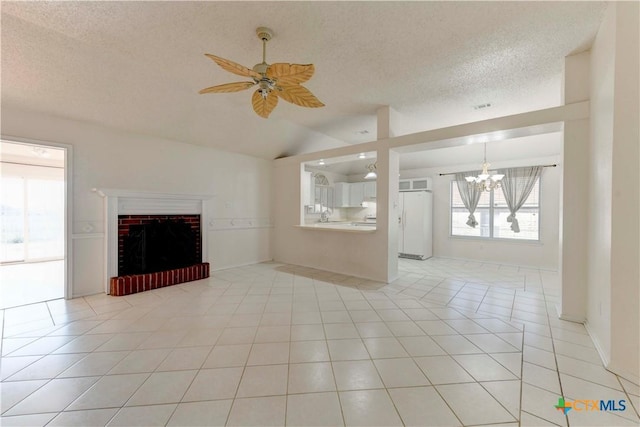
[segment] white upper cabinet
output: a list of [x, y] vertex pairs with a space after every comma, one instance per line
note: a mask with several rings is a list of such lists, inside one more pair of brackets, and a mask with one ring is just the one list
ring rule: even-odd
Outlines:
[[372, 199], [376, 199], [377, 186], [375, 181], [364, 182], [364, 199], [367, 200]]
[[349, 201], [350, 191], [350, 184], [343, 182], [336, 182], [334, 185], [335, 191], [334, 195], [335, 199], [335, 207], [338, 208], [349, 207], [350, 199]]
[[359, 182], [357, 183], [351, 183], [350, 185], [349, 205], [352, 207], [358, 207], [363, 205], [364, 199], [364, 182]]
[[428, 190], [432, 190], [432, 179], [427, 177], [428, 178], [422, 178], [404, 179], [399, 181], [399, 191], [407, 191]]
[[314, 203], [315, 192], [314, 185], [314, 180], [312, 176], [312, 172], [303, 171], [301, 177], [301, 204], [304, 206], [312, 206]]
[[358, 207], [362, 207], [364, 202], [368, 200], [376, 200], [376, 182], [358, 182], [354, 183], [336, 182], [334, 186], [335, 188], [335, 208]]

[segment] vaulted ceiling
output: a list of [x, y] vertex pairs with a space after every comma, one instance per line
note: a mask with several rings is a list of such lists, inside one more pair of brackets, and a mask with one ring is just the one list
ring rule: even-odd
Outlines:
[[[596, 33], [606, 4], [599, 2], [133, 2], [2, 2], [2, 107], [31, 110], [143, 134], [269, 158], [376, 140], [376, 110], [387, 104], [400, 113], [403, 134], [555, 106], [561, 103], [561, 80], [564, 56], [588, 49]], [[305, 85], [327, 106], [313, 110], [282, 102], [267, 120], [256, 115], [251, 108], [251, 92], [198, 95], [198, 89], [242, 79], [219, 68], [203, 53], [212, 53], [250, 67], [261, 61], [262, 48], [254, 29], [266, 25], [276, 32], [267, 49], [267, 62], [315, 63], [316, 73]], [[490, 108], [474, 109], [479, 104], [491, 104]]]

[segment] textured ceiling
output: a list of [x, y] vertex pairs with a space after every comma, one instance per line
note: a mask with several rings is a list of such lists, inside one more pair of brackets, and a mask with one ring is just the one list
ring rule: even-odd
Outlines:
[[[96, 123], [125, 130], [269, 158], [376, 140], [376, 109], [387, 104], [400, 113], [403, 134], [559, 105], [564, 56], [590, 48], [606, 4], [599, 2], [30, 2], [2, 2], [2, 105]], [[269, 119], [261, 119], [250, 107], [251, 92], [197, 95], [199, 88], [243, 79], [220, 69], [202, 54], [213, 53], [250, 67], [261, 60], [261, 45], [254, 32], [257, 26], [270, 26], [276, 33], [267, 50], [267, 62], [315, 63], [316, 74], [305, 84], [327, 107], [312, 110], [281, 102]], [[492, 107], [475, 111], [472, 106], [490, 102]]]

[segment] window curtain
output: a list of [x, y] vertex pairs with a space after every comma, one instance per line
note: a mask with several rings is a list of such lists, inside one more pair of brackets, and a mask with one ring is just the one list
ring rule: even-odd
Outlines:
[[520, 232], [519, 224], [515, 214], [522, 206], [529, 196], [537, 180], [540, 176], [543, 168], [542, 166], [532, 166], [534, 167], [512, 168], [501, 171], [505, 175], [501, 182], [502, 190], [508, 207], [510, 211], [507, 221], [511, 223], [511, 230], [516, 233]]
[[475, 218], [474, 213], [477, 207], [481, 193], [481, 192], [476, 185], [469, 185], [465, 178], [469, 173], [456, 173], [455, 178], [459, 193], [465, 207], [469, 212], [468, 221], [465, 223], [470, 227], [475, 228], [478, 224]]

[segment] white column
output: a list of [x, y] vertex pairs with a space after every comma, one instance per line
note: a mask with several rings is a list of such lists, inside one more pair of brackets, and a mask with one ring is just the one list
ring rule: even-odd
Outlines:
[[[379, 210], [386, 207], [388, 220], [387, 229], [388, 243], [387, 247], [388, 251], [387, 260], [387, 281], [394, 281], [398, 276], [398, 220], [399, 212], [398, 208], [399, 188], [399, 155], [396, 151], [390, 150], [385, 150], [388, 154], [388, 174], [385, 180], [388, 184], [388, 198], [385, 205], [378, 204]], [[380, 174], [378, 178], [380, 181]]]
[[565, 122], [562, 158], [563, 175], [562, 180], [560, 223], [560, 265], [562, 289], [561, 296], [560, 319], [583, 323], [586, 319], [587, 283], [588, 203], [589, 191], [587, 170], [588, 162], [589, 120], [578, 120]]
[[379, 140], [386, 139], [401, 135], [400, 126], [401, 126], [400, 121], [401, 118], [398, 112], [393, 109], [389, 106], [382, 106], [377, 111], [377, 139]]
[[[563, 172], [560, 209], [560, 266], [562, 285], [560, 315], [562, 319], [580, 322], [586, 321], [587, 287], [587, 266], [588, 254], [587, 247], [589, 186], [588, 185], [589, 145], [589, 120], [565, 121], [562, 160]], [[590, 52], [585, 52], [566, 57], [563, 93], [564, 104], [568, 104], [588, 100], [590, 92]]]

